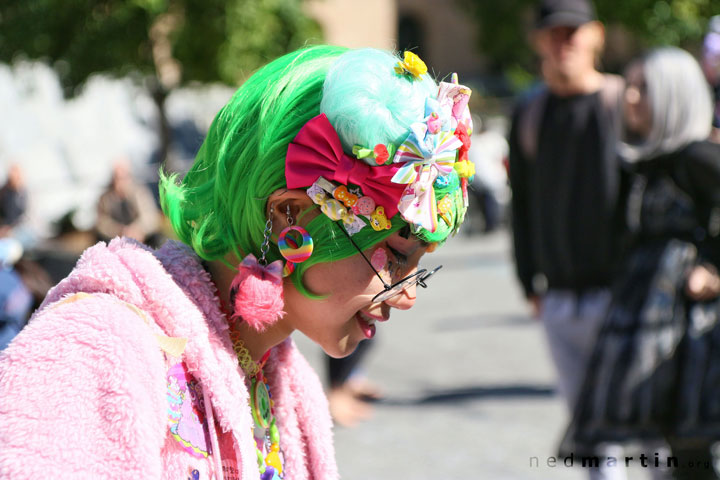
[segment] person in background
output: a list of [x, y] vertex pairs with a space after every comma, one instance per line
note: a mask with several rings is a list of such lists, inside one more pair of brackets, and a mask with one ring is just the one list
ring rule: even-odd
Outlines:
[[159, 226], [159, 212], [151, 193], [146, 187], [136, 182], [132, 175], [130, 165], [127, 160], [121, 159], [114, 164], [110, 183], [98, 201], [96, 229], [99, 240], [106, 241], [118, 236], [124, 236], [143, 242], [152, 234], [156, 232]]
[[15, 229], [20, 225], [27, 209], [27, 195], [22, 170], [18, 164], [12, 164], [8, 170], [6, 183], [0, 188], [0, 350], [3, 350], [22, 329], [26, 322], [33, 304], [33, 296], [14, 267], [23, 255], [24, 251], [22, 244], [15, 236]]
[[471, 137], [473, 147], [468, 154], [475, 167], [475, 175], [471, 184], [471, 190], [477, 199], [484, 218], [483, 233], [490, 233], [500, 227], [504, 222], [510, 195], [508, 183], [507, 167], [509, 148], [505, 132], [502, 125], [496, 120], [488, 118], [481, 122], [475, 122], [475, 131]]
[[[601, 321], [604, 317], [610, 297], [609, 289], [620, 255], [619, 234], [619, 214], [621, 172], [616, 150], [621, 116], [622, 78], [603, 74], [596, 67], [604, 42], [604, 27], [597, 19], [593, 5], [587, 0], [542, 0], [538, 7], [535, 28], [531, 36], [532, 44], [540, 59], [544, 84], [529, 94], [518, 106], [513, 115], [510, 136], [509, 173], [512, 192], [512, 226], [517, 275], [526, 296], [544, 328], [557, 374], [559, 391], [569, 411], [573, 409], [579, 393], [585, 368]], [[625, 472], [620, 469], [591, 469], [591, 478], [623, 478]]]
[[17, 164], [12, 164], [8, 170], [6, 183], [0, 189], [0, 237], [6, 237], [10, 235], [13, 228], [19, 225], [25, 214], [27, 209], [27, 193], [23, 173], [21, 167]]
[[370, 402], [378, 400], [382, 397], [379, 389], [367, 379], [360, 365], [373, 347], [374, 338], [360, 344], [353, 353], [346, 357], [336, 359], [326, 354], [327, 366], [328, 399], [330, 412], [335, 423], [345, 427], [352, 427], [360, 421], [368, 419], [372, 412]]
[[709, 30], [704, 39], [702, 53], [702, 61], [701, 63], [705, 77], [709, 83], [713, 91], [714, 110], [713, 121], [713, 128], [710, 139], [716, 143], [720, 143], [720, 15], [716, 15], [709, 20]]
[[632, 173], [625, 217], [630, 237], [626, 260], [613, 285], [611, 306], [598, 338], [570, 432], [578, 444], [596, 443], [609, 438], [630, 441], [665, 438], [676, 461], [672, 478], [700, 480], [717, 478], [710, 447], [720, 439], [720, 416], [717, 411], [720, 355], [717, 344], [720, 320], [720, 145], [707, 141], [711, 131], [712, 109], [711, 95], [698, 62], [686, 51], [672, 47], [654, 50], [629, 65], [626, 72], [624, 141], [620, 151]]

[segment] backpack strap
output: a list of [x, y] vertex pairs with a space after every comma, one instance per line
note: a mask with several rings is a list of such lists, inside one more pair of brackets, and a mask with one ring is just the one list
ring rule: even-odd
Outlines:
[[521, 152], [526, 159], [530, 160], [534, 160], [537, 154], [541, 116], [544, 112], [549, 92], [547, 86], [543, 85], [535, 92], [530, 97], [527, 101], [526, 105], [520, 115], [519, 122], [518, 140]]

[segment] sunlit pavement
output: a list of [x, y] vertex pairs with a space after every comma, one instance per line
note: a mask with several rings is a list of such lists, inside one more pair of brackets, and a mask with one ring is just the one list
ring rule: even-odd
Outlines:
[[[436, 252], [425, 256], [423, 262], [427, 268], [443, 263], [443, 269], [429, 281], [427, 290], [419, 290], [417, 303], [411, 311], [394, 311], [390, 322], [378, 325], [375, 347], [364, 366], [367, 376], [382, 388], [385, 398], [375, 405], [373, 418], [353, 428], [337, 427], [335, 433], [337, 456], [343, 480], [423, 479], [573, 479], [588, 478], [580, 468], [548, 467], [548, 457], [553, 456], [565, 424], [564, 408], [554, 391], [552, 370], [540, 324], [528, 318], [526, 304], [515, 282], [508, 234], [501, 232], [485, 236], [457, 236]], [[324, 364], [319, 349], [300, 336], [295, 339], [320, 374], [324, 376]]]

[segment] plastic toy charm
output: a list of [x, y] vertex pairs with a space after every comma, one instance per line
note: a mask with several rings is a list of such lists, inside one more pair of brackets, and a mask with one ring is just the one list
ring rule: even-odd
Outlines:
[[371, 219], [370, 223], [373, 229], [377, 231], [381, 231], [385, 229], [390, 229], [392, 225], [390, 220], [386, 217], [384, 209], [382, 206], [378, 206], [375, 210], [371, 215]]
[[268, 467], [272, 467], [276, 470], [279, 475], [282, 475], [282, 464], [280, 460], [279, 453], [279, 445], [276, 443], [272, 443], [270, 447], [270, 452], [266, 455], [265, 459], [265, 463]]
[[358, 197], [354, 194], [350, 193], [345, 185], [341, 185], [333, 191], [333, 197], [339, 201], [341, 201], [346, 207], [350, 208], [354, 206], [358, 201]]
[[251, 408], [252, 416], [257, 426], [267, 429], [270, 424], [271, 414], [271, 403], [267, 386], [263, 381], [253, 378], [251, 388]]
[[352, 150], [353, 155], [357, 158], [363, 160], [368, 164], [372, 166], [375, 166], [387, 164], [390, 159], [394, 156], [395, 150], [395, 146], [391, 143], [387, 144], [376, 144], [373, 149], [367, 148], [360, 145], [355, 145]]
[[356, 214], [367, 215], [371, 215], [374, 211], [376, 206], [375, 202], [372, 197], [364, 196], [359, 198], [355, 205], [352, 207], [352, 211]]
[[439, 116], [436, 112], [432, 112], [426, 122], [429, 134], [434, 134], [438, 133], [441, 129], [443, 123]]
[[332, 198], [324, 200], [321, 204], [321, 211], [327, 216], [334, 221], [342, 220], [347, 215], [347, 211], [341, 202]]
[[453, 223], [451, 222], [452, 202], [449, 194], [445, 196], [437, 205], [439, 215], [447, 225], [449, 227]]
[[387, 147], [383, 144], [378, 144], [374, 147], [373, 151], [376, 163], [380, 165], [384, 164], [389, 158], [390, 154]]

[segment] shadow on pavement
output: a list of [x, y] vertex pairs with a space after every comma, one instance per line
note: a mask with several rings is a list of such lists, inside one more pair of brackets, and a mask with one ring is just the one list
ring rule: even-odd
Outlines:
[[538, 322], [528, 315], [520, 314], [495, 314], [490, 313], [486, 314], [474, 314], [470, 316], [446, 317], [437, 321], [435, 331], [443, 332], [495, 327], [508, 327], [525, 326]]
[[391, 406], [415, 406], [430, 405], [462, 402], [488, 398], [510, 398], [517, 397], [521, 398], [534, 397], [553, 397], [556, 393], [555, 388], [551, 386], [537, 385], [505, 385], [501, 386], [484, 386], [468, 387], [428, 393], [424, 396], [404, 399], [398, 398], [384, 398], [378, 401], [379, 404]]

